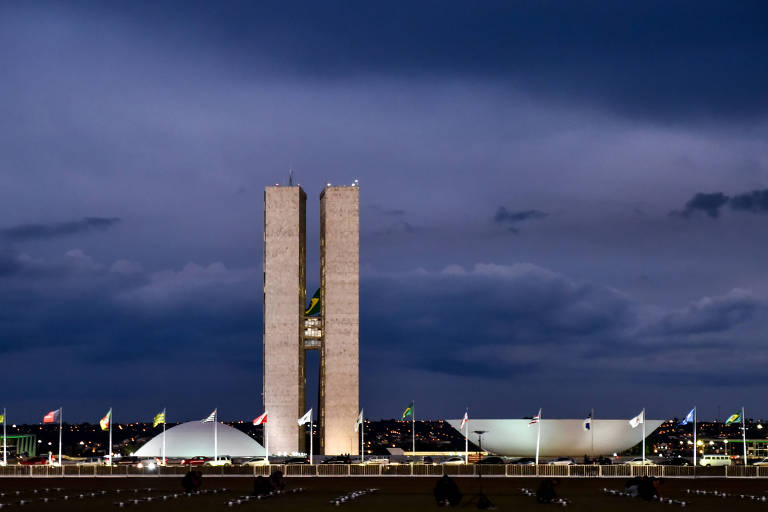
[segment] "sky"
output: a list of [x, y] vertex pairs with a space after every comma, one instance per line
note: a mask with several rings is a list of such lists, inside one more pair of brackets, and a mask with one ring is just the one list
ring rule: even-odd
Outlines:
[[65, 421], [96, 421], [112, 406], [116, 422], [147, 420], [167, 406], [169, 422], [203, 418], [216, 406], [223, 420], [251, 419], [261, 413], [263, 189], [293, 176], [307, 192], [309, 295], [319, 284], [319, 194], [325, 184], [361, 183], [360, 402], [369, 418], [394, 418], [414, 399], [417, 418], [489, 418], [518, 418], [544, 410], [544, 417], [633, 417], [643, 407], [652, 418], [682, 417], [696, 404], [700, 419], [722, 417], [745, 405], [748, 417], [768, 417], [764, 386], [768, 355], [768, 66], [768, 10], [763, 2], [436, 1], [210, 2], [152, 1], [0, 2], [0, 389], [10, 422], [39, 422], [45, 412], [63, 405]]

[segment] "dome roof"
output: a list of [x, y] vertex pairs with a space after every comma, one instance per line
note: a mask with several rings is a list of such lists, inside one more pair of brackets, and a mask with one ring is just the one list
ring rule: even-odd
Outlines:
[[[192, 421], [175, 426], [166, 430], [166, 457], [184, 457], [203, 456], [214, 457], [214, 423], [208, 422]], [[218, 456], [226, 455], [234, 457], [257, 457], [265, 455], [265, 449], [249, 436], [238, 430], [219, 422], [217, 427]], [[157, 457], [162, 456], [163, 433], [160, 433], [137, 450], [134, 455], [140, 457]]]

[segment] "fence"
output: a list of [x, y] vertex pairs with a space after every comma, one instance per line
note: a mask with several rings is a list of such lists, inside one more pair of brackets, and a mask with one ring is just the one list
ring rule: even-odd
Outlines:
[[[223, 466], [219, 467], [201, 466], [197, 467], [205, 476], [248, 477], [267, 475], [276, 470], [281, 470], [288, 477], [438, 477], [444, 474], [459, 477], [552, 477], [575, 478], [626, 478], [636, 476], [646, 476], [672, 478], [715, 477], [736, 478], [768, 478], [768, 467], [750, 466], [701, 467], [679, 466], [579, 465], [491, 465], [475, 464], [445, 465], [411, 464], [368, 465], [352, 464], [286, 465], [274, 464], [261, 466]], [[189, 467], [179, 466], [157, 467], [152, 469], [129, 466], [78, 465], [52, 466], [11, 466], [0, 466], [0, 477], [179, 477], [189, 471]]]

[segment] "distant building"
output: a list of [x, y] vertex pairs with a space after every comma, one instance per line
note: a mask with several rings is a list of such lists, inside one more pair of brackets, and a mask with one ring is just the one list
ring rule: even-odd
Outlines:
[[264, 407], [269, 415], [269, 448], [271, 453], [289, 453], [307, 450], [305, 438], [310, 427], [299, 427], [296, 420], [306, 412], [306, 350], [320, 350], [318, 423], [319, 437], [315, 451], [328, 454], [358, 454], [359, 448], [354, 426], [359, 410], [359, 189], [356, 185], [340, 187], [329, 186], [321, 192], [320, 230], [321, 240], [320, 289], [306, 308], [306, 195], [300, 186], [272, 186], [265, 189], [264, 252]]

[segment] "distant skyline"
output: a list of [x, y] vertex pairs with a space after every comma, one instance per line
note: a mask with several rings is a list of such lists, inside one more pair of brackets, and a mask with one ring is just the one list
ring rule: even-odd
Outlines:
[[[744, 405], [748, 417], [768, 417], [763, 385], [768, 356], [768, 69], [762, 64], [768, 51], [768, 8], [763, 2], [366, 2], [160, 2], [0, 2], [0, 155], [0, 403], [14, 423], [33, 423], [62, 404], [66, 422], [97, 421], [111, 405], [117, 422], [148, 418], [167, 406], [170, 421], [201, 419], [217, 406], [223, 419], [249, 419], [261, 413], [263, 188], [288, 181], [289, 169], [308, 194], [307, 212], [317, 212], [323, 185], [361, 182], [361, 404], [370, 418], [395, 418], [414, 399], [417, 419], [473, 417], [518, 418], [543, 410], [544, 417], [634, 417], [644, 406], [650, 418], [680, 417], [697, 404], [700, 418], [725, 417]], [[319, 286], [318, 216], [307, 217], [308, 296]]]

